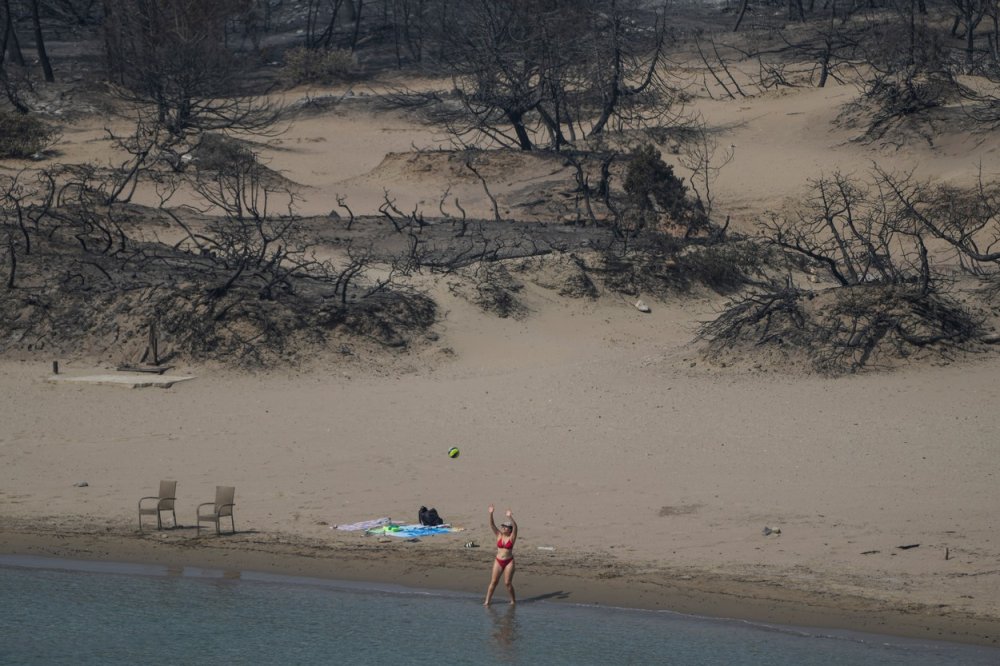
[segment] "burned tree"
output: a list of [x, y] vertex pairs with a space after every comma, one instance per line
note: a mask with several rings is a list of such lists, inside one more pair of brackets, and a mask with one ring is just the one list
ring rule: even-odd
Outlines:
[[[212, 298], [218, 299], [229, 293], [237, 283], [254, 283], [259, 298], [272, 299], [278, 290], [290, 290], [295, 277], [322, 266], [307, 254], [308, 248], [299, 229], [301, 219], [293, 213], [294, 195], [278, 184], [252, 152], [244, 150], [238, 158], [214, 171], [199, 171], [192, 185], [202, 203], [201, 213], [208, 216], [204, 232], [195, 232], [176, 215], [175, 219], [188, 233], [184, 245], [205, 259], [212, 269], [214, 283], [208, 291]], [[275, 203], [284, 207], [284, 211], [274, 212]]]
[[920, 119], [927, 111], [941, 107], [951, 98], [957, 98], [957, 90], [947, 62], [948, 56], [939, 33], [928, 19], [919, 12], [914, 1], [902, 6], [897, 12], [870, 20], [865, 36], [863, 53], [870, 72], [864, 79], [861, 102], [857, 109], [867, 124], [865, 138], [872, 140], [882, 139], [889, 130], [912, 118]]
[[34, 243], [33, 238], [40, 233], [40, 222], [48, 213], [53, 203], [55, 188], [55, 182], [48, 173], [32, 174], [23, 171], [13, 176], [0, 175], [0, 253], [5, 253], [7, 275], [4, 281], [7, 290], [14, 290], [18, 284], [18, 259], [32, 254]]
[[484, 138], [498, 144], [528, 150], [538, 147], [559, 148], [614, 127], [637, 127], [671, 118], [680, 95], [663, 76], [664, 51], [669, 34], [663, 9], [649, 10], [635, 0], [588, 0], [584, 3], [558, 0], [530, 3], [517, 0], [492, 1], [476, 0], [457, 7], [449, 16], [449, 40], [442, 45], [442, 60], [452, 75], [463, 114], [453, 118], [448, 126], [458, 142], [471, 145]]
[[823, 272], [842, 287], [870, 283], [918, 283], [928, 287], [932, 279], [921, 230], [909, 224], [903, 210], [896, 206], [879, 191], [856, 179], [837, 172], [830, 176], [809, 181], [810, 193], [799, 210], [784, 214], [773, 213], [760, 222], [763, 237], [769, 242], [804, 259], [810, 265]]
[[628, 207], [634, 210], [640, 221], [640, 227], [660, 225], [665, 229], [672, 227], [680, 228], [684, 238], [690, 238], [708, 227], [709, 221], [700, 198], [691, 197], [683, 179], [674, 175], [673, 168], [663, 161], [659, 153], [652, 145], [647, 144], [636, 149], [629, 155], [623, 185]]
[[226, 33], [229, 21], [246, 13], [253, 6], [251, 0], [225, 0], [207, 3], [197, 0], [141, 1], [106, 0], [104, 21], [105, 45], [109, 76], [119, 97], [143, 109], [152, 109], [154, 120], [176, 137], [189, 132], [228, 130], [250, 132], [267, 132], [277, 120], [279, 110], [257, 90], [247, 89], [248, 69], [252, 62], [247, 54], [238, 52], [227, 44]]
[[[227, 169], [203, 172], [194, 187], [203, 205], [199, 211], [189, 208], [148, 208], [107, 199], [100, 171], [65, 167], [47, 172], [37, 182], [26, 177], [0, 181], [0, 320], [5, 322], [0, 349], [79, 348], [82, 340], [94, 348], [123, 353], [126, 362], [136, 360], [151, 324], [172, 354], [244, 365], [259, 365], [287, 359], [303, 349], [319, 349], [334, 336], [399, 345], [434, 321], [434, 303], [421, 294], [399, 287], [398, 274], [406, 267], [360, 244], [341, 248], [333, 259], [316, 258], [300, 217], [287, 207], [293, 200], [250, 153]], [[138, 220], [185, 231], [184, 238], [171, 246], [135, 232]]]
[[860, 97], [845, 106], [840, 122], [863, 129], [861, 141], [905, 142], [911, 138], [910, 129], [932, 143], [936, 129], [933, 124], [948, 113], [949, 102], [957, 101], [963, 89], [956, 81], [956, 74], [970, 72], [968, 38], [975, 30], [965, 35], [964, 66], [958, 64], [959, 58], [946, 27], [957, 9], [970, 25], [980, 24], [977, 0], [927, 3], [917, 0], [882, 0], [875, 2], [794, 3], [797, 21], [794, 25], [777, 19], [772, 14], [760, 19], [754, 30], [739, 38], [729, 37], [721, 48], [716, 43], [718, 37], [701, 40], [714, 48], [701, 50], [706, 64], [726, 94], [735, 94], [723, 56], [735, 52], [758, 67], [757, 73], [747, 73], [752, 86], [765, 89], [781, 86], [826, 85], [830, 79], [856, 85]]
[[[952, 0], [956, 13], [952, 30], [953, 35], [961, 25], [964, 30], [964, 73], [976, 76], [959, 88], [967, 114], [976, 123], [990, 130], [1000, 127], [1000, 4], [994, 1], [978, 0]], [[988, 29], [976, 29], [988, 18]]]
[[944, 242], [954, 249], [962, 266], [971, 273], [979, 275], [996, 274], [1000, 266], [1000, 186], [984, 180], [981, 173], [976, 188], [963, 188], [943, 185], [937, 186], [916, 179], [910, 174], [895, 174], [879, 169], [875, 173], [883, 190], [912, 222], [930, 236]]
[[726, 359], [738, 354], [759, 358], [761, 354], [776, 354], [783, 362], [802, 357], [814, 370], [834, 374], [857, 371], [875, 362], [887, 363], [919, 353], [944, 353], [975, 340], [982, 321], [947, 295], [948, 285], [941, 270], [932, 261], [925, 239], [930, 235], [892, 195], [878, 178], [868, 183], [839, 174], [811, 182], [810, 196], [798, 211], [772, 215], [761, 222], [761, 241], [786, 253], [792, 269], [808, 274], [816, 288], [797, 287], [792, 272], [764, 289], [757, 289], [730, 302], [720, 316], [702, 327], [699, 337], [707, 342], [708, 356]]

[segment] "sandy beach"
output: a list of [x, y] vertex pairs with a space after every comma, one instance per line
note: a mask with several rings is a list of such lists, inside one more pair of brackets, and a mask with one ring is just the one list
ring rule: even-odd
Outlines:
[[[453, 345], [452, 361], [421, 369], [418, 353], [403, 355], [376, 374], [346, 365], [286, 375], [244, 375], [211, 368], [184, 368], [197, 379], [163, 390], [49, 384], [50, 367], [36, 362], [3, 364], [2, 552], [255, 569], [472, 590], [484, 587], [492, 551], [485, 505], [512, 508], [520, 523], [518, 586], [524, 598], [558, 592], [570, 601], [658, 608], [803, 625], [837, 627], [992, 644], [996, 641], [1000, 592], [995, 538], [996, 465], [988, 435], [996, 431], [997, 361], [917, 369], [837, 380], [703, 369], [686, 343], [677, 310], [664, 305], [645, 317], [626, 304], [609, 302], [575, 313], [558, 305], [521, 323], [453, 311], [439, 343]], [[385, 516], [413, 523], [420, 505], [432, 506], [464, 532], [401, 543], [337, 531], [330, 526]], [[177, 479], [179, 530], [139, 535], [134, 514], [138, 498], [155, 492], [159, 478]], [[236, 537], [193, 531], [195, 504], [212, 500], [217, 483], [237, 486]], [[462, 449], [458, 460], [446, 457], [450, 446]], [[780, 535], [763, 536], [764, 526], [781, 529]]]
[[[788, 370], [707, 365], [693, 340], [698, 324], [715, 316], [725, 299], [706, 292], [663, 302], [649, 298], [650, 314], [607, 292], [594, 300], [572, 299], [525, 280], [526, 317], [500, 319], [457, 297], [440, 276], [424, 285], [441, 305], [433, 334], [404, 350], [304, 359], [299, 367], [250, 373], [209, 365], [180, 364], [170, 373], [196, 376], [167, 390], [49, 383], [54, 359], [66, 376], [111, 371], [122, 359], [114, 353], [55, 359], [44, 350], [0, 364], [0, 552], [266, 571], [471, 591], [484, 590], [493, 553], [485, 507], [512, 508], [520, 526], [517, 584], [522, 599], [546, 598], [996, 645], [1000, 634], [1000, 494], [996, 434], [1000, 429], [1000, 358], [988, 355], [913, 365], [833, 379]], [[735, 148], [735, 159], [719, 177], [716, 206], [731, 213], [735, 227], [750, 228], [754, 214], [800, 196], [806, 179], [839, 170], [861, 173], [875, 159], [950, 182], [970, 184], [978, 171], [1000, 171], [996, 137], [942, 134], [936, 146], [881, 148], [849, 142], [851, 131], [831, 128], [837, 105], [853, 88], [832, 86], [734, 101], [700, 101], [702, 114]], [[435, 134], [397, 114], [357, 114], [323, 114], [296, 122], [264, 152], [272, 167], [302, 186], [302, 214], [324, 215], [347, 193], [356, 212], [375, 212], [387, 188], [398, 194], [400, 207], [434, 206], [446, 187], [460, 193], [470, 214], [490, 214], [478, 182], [428, 170], [403, 178], [389, 154], [435, 144]], [[465, 531], [410, 543], [337, 531], [335, 526], [384, 516], [415, 523], [420, 505], [434, 506], [447, 521]], [[177, 479], [179, 529], [139, 534], [135, 515], [138, 498], [155, 493], [159, 479]], [[215, 485], [236, 486], [236, 535], [219, 537], [193, 530], [196, 504], [212, 501]], [[62, 160], [84, 160], [106, 151], [90, 126], [64, 132]], [[500, 199], [523, 195], [524, 183], [514, 177], [494, 186]]]

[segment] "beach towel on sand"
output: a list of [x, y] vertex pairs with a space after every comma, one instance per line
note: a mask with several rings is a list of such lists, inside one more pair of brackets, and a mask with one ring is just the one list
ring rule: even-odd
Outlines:
[[389, 517], [377, 518], [379, 519], [368, 520], [356, 523], [332, 526], [331, 529], [334, 527], [339, 530], [346, 531], [357, 531], [373, 529], [382, 526], [389, 524], [391, 521]]
[[390, 523], [391, 524], [375, 527], [367, 530], [366, 534], [373, 534], [393, 536], [403, 538], [409, 538], [429, 536], [454, 532], [462, 531], [463, 528], [456, 528], [449, 525], [429, 526], [414, 524], [397, 525]]

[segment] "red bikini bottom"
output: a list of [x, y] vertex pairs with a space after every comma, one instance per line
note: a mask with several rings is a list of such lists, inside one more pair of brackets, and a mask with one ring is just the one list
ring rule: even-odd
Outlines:
[[514, 561], [514, 558], [504, 559], [496, 558], [496, 561], [499, 565], [502, 571], [510, 564]]

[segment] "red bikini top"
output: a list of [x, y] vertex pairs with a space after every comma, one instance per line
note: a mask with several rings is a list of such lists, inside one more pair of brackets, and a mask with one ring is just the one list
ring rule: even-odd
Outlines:
[[497, 547], [507, 549], [509, 550], [513, 548], [514, 543], [513, 539], [508, 539], [505, 543], [503, 540], [503, 536], [499, 536], [497, 542]]

